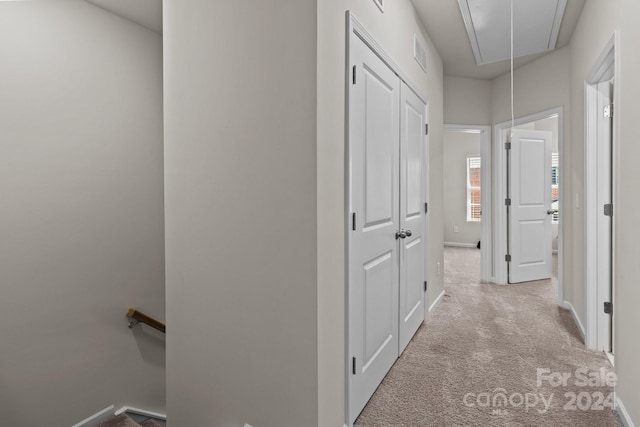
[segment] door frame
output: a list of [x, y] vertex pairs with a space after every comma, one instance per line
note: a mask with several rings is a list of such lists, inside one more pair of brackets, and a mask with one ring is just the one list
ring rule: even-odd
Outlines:
[[[493, 254], [495, 278], [494, 283], [504, 285], [508, 284], [508, 272], [505, 257], [507, 253], [507, 219], [505, 203], [507, 196], [507, 181], [506, 152], [504, 148], [505, 138], [504, 131], [511, 129], [511, 120], [493, 125], [493, 140], [494, 182], [493, 192], [495, 196], [493, 202], [493, 235], [494, 249]], [[567, 170], [564, 143], [564, 110], [562, 106], [529, 115], [515, 118], [514, 122], [515, 126], [547, 118], [554, 115], [558, 115], [558, 149], [560, 158], [559, 183], [559, 197], [558, 242], [558, 305], [564, 306], [563, 277], [563, 260], [564, 254], [563, 245], [564, 225], [563, 214], [564, 208], [567, 204], [565, 200], [566, 188], [565, 171]]]
[[[349, 415], [350, 411], [350, 384], [351, 380], [350, 359], [349, 286], [349, 243], [351, 218], [350, 217], [351, 207], [350, 148], [349, 133], [350, 129], [349, 108], [352, 70], [350, 66], [351, 44], [352, 37], [357, 37], [365, 43], [418, 97], [425, 105], [425, 117], [428, 124], [429, 118], [429, 102], [427, 98], [378, 43], [368, 30], [364, 27], [350, 11], [345, 11], [346, 25], [345, 84], [345, 201], [344, 223], [345, 249], [345, 304], [344, 308], [345, 322], [344, 336], [345, 342], [344, 366], [345, 382], [345, 401], [344, 414], [345, 426], [352, 427]], [[426, 168], [425, 195], [425, 201], [429, 204], [429, 135], [427, 134], [425, 140], [426, 146], [424, 164]], [[428, 247], [429, 213], [425, 217], [425, 227], [423, 231], [427, 237], [425, 249], [425, 277], [429, 278], [429, 251]], [[424, 294], [426, 320], [430, 304], [427, 290]]]
[[454, 124], [444, 124], [444, 131], [480, 133], [481, 180], [481, 206], [482, 218], [481, 225], [482, 229], [481, 236], [481, 282], [495, 282], [492, 254], [492, 206], [491, 202], [492, 198], [492, 169], [491, 146], [491, 126], [468, 125]]
[[[598, 273], [596, 267], [601, 261], [598, 256], [598, 244], [597, 239], [598, 223], [597, 218], [601, 210], [597, 205], [597, 198], [599, 183], [597, 179], [597, 171], [602, 169], [601, 161], [597, 155], [597, 148], [600, 141], [595, 120], [595, 114], [599, 114], [598, 108], [599, 94], [596, 86], [600, 83], [615, 78], [613, 99], [619, 99], [619, 68], [615, 47], [620, 34], [616, 31], [606, 44], [594, 64], [590, 73], [584, 83], [585, 109], [584, 113], [585, 129], [584, 147], [585, 217], [584, 231], [585, 235], [584, 255], [585, 299], [585, 310], [586, 318], [585, 343], [588, 348], [597, 350], [603, 347], [601, 342], [604, 338], [599, 331], [598, 315], [603, 308], [598, 305], [598, 296], [601, 291], [597, 278]], [[613, 136], [611, 157], [612, 161], [611, 182], [612, 188], [611, 203], [615, 203], [617, 185], [615, 172], [618, 161], [614, 154], [618, 145], [618, 114], [614, 113], [612, 127]], [[611, 270], [611, 277], [612, 299], [615, 283], [614, 264], [615, 256], [615, 247], [613, 239], [616, 234], [616, 223], [614, 215], [612, 219]], [[613, 352], [613, 336], [612, 341]]]

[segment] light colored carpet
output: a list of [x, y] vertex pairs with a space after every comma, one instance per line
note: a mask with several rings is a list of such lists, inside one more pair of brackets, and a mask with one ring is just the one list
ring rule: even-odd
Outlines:
[[[600, 369], [609, 372], [612, 368], [604, 355], [586, 349], [569, 312], [557, 306], [557, 281], [550, 280], [505, 286], [479, 284], [480, 251], [476, 249], [445, 248], [445, 297], [439, 307], [422, 327], [382, 383], [356, 422], [358, 427], [487, 426], [568, 426], [605, 427], [622, 425], [605, 400], [614, 389], [602, 384], [581, 385], [575, 371], [581, 368], [589, 375], [597, 375]], [[538, 387], [538, 367], [554, 373], [571, 375], [564, 384], [554, 387], [545, 378]], [[546, 411], [542, 398], [551, 403]], [[579, 399], [571, 405], [572, 395]], [[508, 398], [505, 404], [500, 392]], [[522, 401], [528, 399], [529, 407]]]

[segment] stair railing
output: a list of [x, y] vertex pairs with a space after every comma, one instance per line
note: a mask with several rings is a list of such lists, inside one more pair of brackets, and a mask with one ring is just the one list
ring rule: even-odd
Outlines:
[[143, 323], [163, 333], [166, 333], [166, 325], [160, 321], [149, 316], [139, 311], [134, 308], [129, 308], [126, 315], [129, 320], [129, 328], [133, 328], [135, 326], [139, 323]]

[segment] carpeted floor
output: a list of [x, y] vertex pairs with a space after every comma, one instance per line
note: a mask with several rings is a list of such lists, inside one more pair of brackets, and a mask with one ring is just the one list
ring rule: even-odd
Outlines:
[[[557, 284], [555, 279], [516, 285], [502, 286], [479, 283], [480, 250], [475, 249], [445, 248], [445, 298], [427, 322], [423, 324], [410, 344], [386, 377], [356, 422], [358, 427], [487, 426], [574, 426], [595, 427], [622, 426], [615, 412], [611, 410], [613, 388], [606, 385], [606, 375], [612, 375], [610, 364], [604, 355], [586, 349], [570, 313], [557, 305]], [[564, 375], [567, 381], [553, 383]]]

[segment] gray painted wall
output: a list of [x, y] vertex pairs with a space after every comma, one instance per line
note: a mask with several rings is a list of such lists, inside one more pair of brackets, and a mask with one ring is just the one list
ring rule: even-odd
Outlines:
[[316, 31], [317, 5], [315, 0], [249, 1], [213, 2], [209, 0], [166, 0], [164, 20], [165, 59], [165, 144], [167, 303], [167, 401], [169, 424], [184, 427], [219, 427], [251, 425], [258, 427], [298, 427], [318, 424], [316, 206]]
[[481, 239], [482, 229], [482, 222], [467, 222], [467, 157], [480, 157], [481, 135], [449, 130], [445, 130], [444, 135], [444, 169], [444, 243], [451, 243], [476, 245]]
[[474, 125], [490, 125], [492, 122], [492, 81], [459, 77], [444, 76], [444, 123], [449, 124]]
[[84, 2], [51, 0], [26, 2], [0, 2], [0, 297], [0, 409], [3, 425], [27, 427], [50, 425], [69, 426], [108, 406], [132, 405], [164, 413], [164, 338], [144, 329], [128, 330], [125, 314], [130, 305], [164, 319], [163, 179], [162, 148], [162, 42], [159, 35]]

